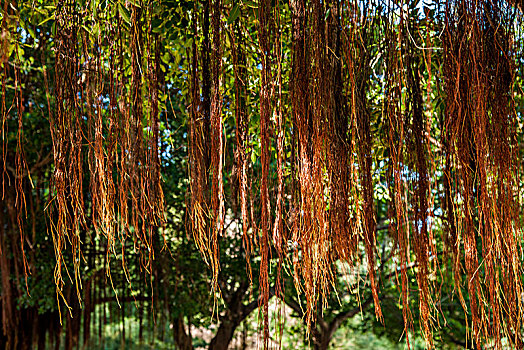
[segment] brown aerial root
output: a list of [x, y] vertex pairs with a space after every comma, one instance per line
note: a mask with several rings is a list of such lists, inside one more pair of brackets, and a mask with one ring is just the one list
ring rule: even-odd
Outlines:
[[272, 99], [271, 46], [271, 31], [272, 25], [270, 24], [271, 6], [271, 1], [265, 0], [261, 4], [258, 15], [260, 24], [258, 29], [262, 62], [260, 96], [260, 133], [261, 147], [260, 158], [262, 167], [260, 185], [261, 196], [260, 245], [261, 258], [260, 271], [260, 283], [261, 305], [263, 317], [263, 341], [264, 349], [268, 349], [269, 343], [269, 258], [271, 223], [269, 189], [269, 177], [270, 153], [269, 148], [271, 144], [272, 140], [270, 129], [272, 127], [270, 119], [273, 111]]
[[[191, 90], [188, 128], [190, 187], [189, 224], [189, 228], [195, 238], [195, 242], [200, 251], [209, 251], [209, 245], [206, 234], [206, 221], [207, 222], [204, 191], [207, 186], [205, 171], [205, 146], [203, 118], [201, 108], [199, 81], [198, 58], [199, 53], [196, 40], [194, 40], [192, 46], [190, 92]], [[196, 28], [197, 24], [195, 20], [192, 27], [196, 37]]]
[[212, 46], [211, 50], [212, 54], [211, 60], [212, 66], [212, 92], [210, 122], [211, 122], [211, 176], [212, 180], [211, 201], [212, 226], [210, 228], [210, 261], [213, 274], [213, 279], [212, 283], [213, 289], [218, 290], [219, 254], [218, 240], [223, 231], [225, 215], [224, 198], [223, 168], [224, 154], [224, 141], [222, 117], [222, 98], [221, 91], [222, 79], [221, 14], [221, 0], [214, 0], [213, 5], [213, 10], [211, 18], [212, 22]]
[[242, 224], [242, 233], [244, 249], [246, 256], [247, 271], [251, 281], [252, 279], [251, 262], [250, 264], [253, 243], [249, 233], [248, 190], [248, 147], [249, 125], [249, 115], [247, 111], [246, 101], [247, 89], [247, 80], [246, 54], [240, 44], [244, 39], [243, 30], [241, 26], [242, 15], [233, 23], [233, 32], [231, 36], [233, 44], [232, 47], [232, 56], [234, 73], [235, 99], [236, 144], [235, 157], [235, 166], [238, 185], [237, 197], [240, 205]]
[[[191, 101], [189, 131], [190, 135], [189, 140], [190, 148], [189, 152], [191, 201], [190, 206], [190, 227], [197, 246], [206, 262], [212, 270], [212, 279], [211, 283], [213, 291], [219, 292], [218, 277], [220, 268], [219, 261], [219, 238], [222, 234], [225, 217], [223, 168], [224, 156], [224, 141], [222, 117], [222, 49], [221, 45], [222, 33], [220, 0], [213, 1], [209, 0], [204, 3], [203, 26], [203, 46], [200, 51], [194, 42], [192, 49], [192, 60]], [[202, 98], [200, 94], [199, 69], [198, 59], [202, 55]], [[209, 192], [208, 179], [209, 173], [211, 178], [211, 187]], [[197, 35], [197, 24], [195, 20], [193, 30]], [[210, 18], [211, 20], [212, 37], [210, 41]]]
[[[373, 192], [374, 193], [372, 173], [372, 146], [373, 139], [371, 131], [371, 117], [366, 94], [368, 90], [369, 75], [371, 71], [370, 65], [371, 59], [370, 52], [366, 47], [372, 39], [371, 29], [374, 23], [373, 19], [366, 16], [359, 18], [355, 12], [350, 18], [355, 28], [351, 36], [356, 39], [350, 41], [351, 45], [348, 58], [349, 92], [351, 115], [355, 129], [356, 142], [354, 146], [357, 154], [358, 168], [358, 178], [361, 191], [358, 205], [361, 205], [362, 217], [359, 225], [362, 233], [367, 259], [368, 276], [375, 307], [375, 313], [378, 319], [382, 321], [382, 313], [378, 293], [375, 260], [376, 234], [376, 223]], [[365, 9], [366, 15], [369, 10]]]
[[[512, 346], [519, 347], [523, 340], [516, 329], [522, 324], [521, 300], [518, 296], [522, 291], [517, 254], [522, 250], [518, 239], [521, 235], [518, 222], [519, 211], [514, 189], [518, 179], [515, 133], [512, 85], [515, 67], [512, 61], [511, 43], [513, 27], [501, 27], [499, 23], [512, 21], [513, 10], [499, 3], [482, 2], [474, 6], [466, 2], [458, 2], [454, 8], [447, 8], [456, 12], [457, 16], [450, 16], [446, 24], [447, 35], [444, 42], [446, 66], [450, 74], [446, 75], [446, 90], [448, 97], [446, 120], [447, 167], [457, 164], [457, 177], [447, 180], [459, 182], [457, 187], [446, 186], [447, 210], [457, 218], [450, 222], [450, 239], [457, 241], [455, 230], [463, 227], [464, 233], [465, 265], [467, 274], [467, 284], [470, 302], [473, 341], [478, 348], [488, 339], [493, 340], [496, 348], [502, 348], [502, 337], [506, 337]], [[453, 214], [457, 196], [464, 198], [460, 212]], [[455, 256], [455, 283], [460, 284], [458, 258]], [[455, 33], [468, 32], [470, 36], [459, 38]], [[458, 248], [453, 254], [459, 255]]]
[[0, 130], [2, 154], [2, 178], [2, 201], [4, 198], [7, 173], [6, 165], [7, 159], [7, 142], [6, 138], [7, 130], [7, 117], [6, 96], [8, 68], [8, 48], [10, 36], [11, 34], [9, 30], [8, 15], [8, 1], [4, 2], [3, 12], [4, 16], [1, 24], [0, 35], [0, 50], [1, 54], [0, 58], [1, 78], [1, 93], [0, 118]]
[[81, 111], [76, 101], [77, 95], [81, 93], [80, 81], [77, 80], [80, 64], [79, 59], [77, 38], [80, 19], [73, 2], [66, 1], [61, 4], [60, 9], [56, 16], [57, 47], [56, 56], [55, 98], [58, 102], [55, 114], [49, 116], [55, 167], [53, 181], [53, 187], [56, 192], [54, 200], [57, 218], [55, 223], [51, 225], [57, 261], [55, 272], [55, 282], [57, 286], [57, 292], [65, 301], [62, 290], [64, 284], [61, 267], [65, 267], [63, 252], [67, 244], [71, 245], [74, 270], [75, 285], [80, 299], [79, 273], [81, 256], [81, 248], [80, 229], [85, 227], [86, 220], [84, 211], [83, 186], [82, 130]]
[[[395, 246], [400, 265], [400, 288], [402, 307], [402, 313], [407, 344], [410, 348], [410, 332], [413, 328], [413, 319], [409, 304], [408, 272], [409, 250], [409, 228], [407, 220], [406, 204], [407, 185], [403, 176], [403, 167], [406, 149], [404, 145], [405, 133], [405, 122], [403, 116], [401, 103], [402, 85], [404, 81], [401, 57], [401, 53], [396, 44], [403, 40], [402, 31], [387, 27], [386, 34], [388, 43], [387, 70], [387, 81], [388, 89], [385, 103], [388, 131], [389, 163], [390, 191], [393, 195], [390, 206], [389, 214], [390, 220], [390, 229], [395, 239]], [[396, 277], [398, 281], [398, 274], [396, 270]]]
[[[50, 228], [53, 238], [57, 263], [54, 275], [58, 293], [65, 301], [62, 291], [64, 286], [63, 269], [74, 283], [81, 304], [81, 287], [80, 266], [83, 262], [82, 245], [95, 240], [89, 232], [93, 231], [106, 240], [105, 268], [108, 276], [111, 257], [120, 255], [125, 276], [129, 280], [125, 257], [126, 242], [131, 239], [140, 256], [139, 262], [141, 271], [152, 273], [153, 247], [153, 235], [164, 222], [164, 199], [161, 184], [159, 139], [159, 97], [160, 87], [159, 78], [161, 47], [150, 32], [144, 34], [143, 28], [149, 28], [152, 17], [151, 7], [129, 5], [129, 28], [121, 16], [108, 20], [112, 13], [111, 6], [97, 12], [93, 19], [100, 26], [105, 25], [115, 40], [106, 41], [99, 31], [87, 32], [83, 26], [85, 10], [73, 1], [62, 1], [57, 5], [56, 24], [55, 100], [57, 109], [49, 117], [53, 149], [54, 167], [49, 211], [52, 218]], [[128, 52], [130, 60], [130, 74], [124, 64], [124, 57]], [[66, 264], [71, 259], [73, 267], [72, 275], [67, 271]], [[149, 87], [150, 96], [144, 97], [144, 83]], [[65, 254], [67, 246], [71, 246], [71, 255]], [[108, 106], [103, 103], [104, 97], [108, 99]], [[87, 193], [90, 201], [85, 201]], [[144, 134], [144, 125], [148, 131]]]

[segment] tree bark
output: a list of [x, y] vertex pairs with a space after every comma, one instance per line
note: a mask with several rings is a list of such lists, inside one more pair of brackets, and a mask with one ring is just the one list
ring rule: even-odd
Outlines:
[[192, 350], [193, 348], [192, 339], [188, 332], [186, 332], [185, 326], [184, 322], [183, 317], [178, 317], [173, 320], [173, 326], [174, 340], [179, 350]]
[[347, 311], [338, 313], [333, 320], [332, 319], [329, 323], [320, 318], [318, 319], [317, 323], [319, 327], [315, 329], [315, 332], [313, 332], [313, 337], [317, 333], [317, 338], [315, 342], [315, 350], [327, 350], [334, 334], [342, 324], [344, 321], [353, 317], [366, 308], [373, 302], [373, 298], [370, 297], [357, 307]]
[[[228, 307], [223, 316], [220, 317], [220, 325], [218, 330], [211, 342], [209, 346], [209, 350], [227, 350], [232, 339], [235, 331], [240, 324], [245, 319], [260, 305], [262, 296], [253, 301], [248, 304], [243, 304], [243, 298], [247, 295], [248, 287], [248, 283], [242, 283], [240, 287], [233, 293], [228, 296], [225, 295], [226, 303]], [[269, 299], [271, 299], [275, 294], [274, 286], [269, 289]]]
[[[315, 327], [311, 329], [313, 344], [315, 350], [327, 350], [334, 334], [342, 324], [346, 320], [353, 317], [361, 311], [368, 307], [373, 301], [373, 297], [369, 296], [361, 305], [349, 310], [338, 313], [330, 322], [325, 321], [320, 315], [318, 315]], [[285, 299], [284, 302], [296, 312], [302, 318], [304, 318], [304, 314], [301, 307], [297, 302], [291, 299]]]
[[68, 293], [69, 297], [69, 304], [72, 308], [71, 313], [67, 316], [66, 329], [65, 350], [72, 350], [77, 346], [79, 342], [80, 326], [80, 320], [81, 310], [76, 290], [74, 288], [70, 288]]
[[240, 322], [229, 320], [222, 320], [220, 324], [219, 328], [215, 336], [210, 343], [209, 350], [227, 350], [230, 343], [233, 337], [234, 333]]

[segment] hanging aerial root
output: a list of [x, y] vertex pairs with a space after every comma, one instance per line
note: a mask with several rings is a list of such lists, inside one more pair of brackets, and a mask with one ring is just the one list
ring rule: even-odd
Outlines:
[[[518, 216], [517, 197], [512, 193], [519, 178], [516, 163], [515, 131], [511, 97], [514, 65], [511, 58], [510, 46], [513, 26], [501, 28], [499, 23], [512, 20], [512, 10], [498, 3], [484, 2], [474, 6], [460, 1], [453, 10], [464, 15], [458, 19], [450, 20], [446, 23], [448, 35], [445, 41], [446, 63], [450, 71], [461, 72], [453, 76], [447, 76], [446, 87], [448, 96], [457, 96], [448, 100], [446, 121], [449, 164], [459, 164], [459, 184], [454, 195], [450, 186], [447, 190], [447, 210], [451, 212], [456, 196], [464, 198], [461, 210], [457, 218], [457, 228], [464, 228], [465, 265], [468, 276], [468, 289], [472, 319], [472, 338], [478, 347], [488, 339], [493, 339], [496, 348], [502, 348], [502, 337], [506, 337], [517, 348], [522, 341], [515, 329], [521, 325], [522, 317], [520, 295], [522, 287], [518, 271], [519, 267], [517, 255], [520, 250], [518, 225], [515, 220]], [[460, 38], [455, 34], [464, 30], [472, 34], [467, 38]], [[459, 264], [455, 264], [455, 276], [459, 275]], [[450, 237], [456, 237], [453, 225]], [[479, 241], [482, 249], [478, 252]], [[456, 277], [456, 284], [461, 281]]]
[[268, 349], [269, 345], [269, 258], [271, 223], [269, 189], [269, 168], [271, 160], [269, 150], [272, 140], [270, 129], [272, 127], [270, 119], [272, 114], [273, 107], [272, 103], [271, 68], [271, 31], [272, 25], [270, 25], [271, 2], [267, 0], [263, 0], [259, 9], [259, 37], [262, 60], [260, 104], [260, 124], [261, 154], [260, 158], [262, 167], [261, 172], [260, 188], [261, 194], [261, 227], [260, 250], [261, 254], [260, 275], [260, 283], [261, 305], [263, 317], [263, 339], [264, 349]]
[[409, 227], [407, 221], [406, 204], [407, 198], [407, 185], [402, 175], [403, 169], [405, 148], [405, 122], [402, 111], [401, 101], [403, 81], [405, 81], [404, 72], [401, 68], [400, 51], [396, 44], [404, 39], [400, 30], [396, 31], [388, 26], [386, 36], [388, 43], [386, 70], [387, 82], [388, 89], [386, 93], [386, 111], [388, 131], [389, 163], [390, 191], [393, 195], [390, 204], [390, 230], [393, 234], [400, 267], [400, 288], [404, 326], [404, 330], [408, 347], [410, 347], [410, 333], [413, 329], [413, 320], [409, 302], [408, 274], [409, 248]]
[[[49, 212], [52, 218], [50, 228], [53, 237], [56, 259], [55, 280], [58, 295], [62, 295], [64, 285], [63, 268], [75, 286], [81, 303], [81, 264], [84, 260], [81, 246], [94, 240], [91, 230], [105, 239], [106, 247], [105, 269], [109, 277], [111, 257], [120, 257], [125, 277], [130, 282], [126, 261], [126, 242], [131, 238], [135, 249], [140, 253], [140, 269], [152, 273], [153, 247], [153, 233], [164, 224], [164, 199], [161, 186], [159, 141], [161, 137], [159, 127], [159, 64], [160, 48], [150, 33], [144, 41], [143, 27], [149, 28], [152, 21], [152, 12], [149, 6], [126, 5], [131, 17], [126, 19], [112, 11], [114, 4], [95, 9], [88, 20], [85, 16], [86, 10], [75, 1], [60, 1], [57, 7], [55, 43], [56, 50], [54, 99], [56, 108], [49, 116], [54, 164]], [[108, 30], [114, 39], [108, 41], [102, 35], [103, 31], [85, 31], [85, 20], [94, 21], [102, 29]], [[145, 83], [151, 95], [145, 102]], [[130, 57], [130, 69], [125, 66], [125, 57]], [[72, 275], [67, 269], [70, 262], [73, 267]], [[66, 254], [67, 246], [71, 247], [70, 254]], [[147, 125], [143, 122], [147, 115]]]
[[57, 217], [56, 222], [51, 224], [51, 230], [53, 234], [57, 264], [55, 271], [55, 282], [57, 286], [57, 293], [63, 297], [62, 290], [64, 283], [62, 275], [62, 269], [65, 265], [63, 253], [67, 244], [71, 244], [75, 283], [79, 299], [81, 301], [79, 279], [81, 248], [80, 229], [85, 227], [86, 220], [84, 210], [83, 193], [83, 168], [82, 143], [83, 139], [82, 130], [81, 112], [76, 99], [81, 92], [80, 82], [78, 78], [80, 65], [77, 39], [80, 17], [76, 10], [74, 1], [63, 1], [56, 17], [57, 36], [55, 72], [55, 98], [58, 102], [56, 112], [49, 117], [52, 140], [55, 169], [53, 179], [53, 186], [55, 193], [54, 203]]

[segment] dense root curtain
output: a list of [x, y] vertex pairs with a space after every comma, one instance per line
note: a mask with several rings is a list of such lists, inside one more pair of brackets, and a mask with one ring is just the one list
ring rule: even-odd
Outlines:
[[[85, 31], [86, 9], [73, 1], [62, 1], [57, 6], [55, 44], [56, 48], [55, 77], [53, 95], [56, 107], [49, 117], [53, 148], [54, 168], [51, 192], [52, 196], [48, 207], [57, 263], [55, 274], [57, 293], [63, 297], [62, 292], [67, 279], [73, 280], [80, 301], [81, 280], [80, 273], [84, 258], [81, 248], [88, 242], [94, 243], [93, 233], [107, 243], [106, 270], [110, 278], [109, 263], [113, 257], [121, 259], [123, 271], [128, 279], [125, 247], [128, 239], [140, 255], [140, 268], [151, 274], [153, 255], [153, 236], [164, 220], [159, 148], [160, 138], [159, 97], [161, 87], [159, 83], [161, 47], [158, 36], [151, 32], [152, 8], [146, 3], [120, 8], [115, 4], [93, 12], [91, 20], [99, 27], [98, 31]], [[116, 39], [108, 41], [101, 35], [103, 29]], [[72, 255], [65, 253], [70, 245]], [[87, 191], [89, 200], [84, 197]]]
[[[506, 3], [449, 1], [439, 6], [417, 10], [415, 3], [389, 3], [387, 8], [378, 3], [294, 0], [289, 3], [288, 23], [271, 14], [277, 5], [263, 1], [258, 7], [257, 50], [260, 77], [253, 87], [258, 93], [257, 107], [249, 117], [240, 93], [250, 81], [244, 70], [245, 45], [236, 40], [232, 55], [235, 87], [236, 164], [238, 192], [247, 257], [253, 252], [249, 235], [259, 233], [261, 261], [260, 282], [264, 313], [267, 318], [271, 259], [284, 257], [291, 263], [297, 292], [305, 294], [307, 322], [313, 322], [325, 296], [332, 291], [338, 262], [353, 266], [366, 265], [369, 274], [364, 288], [370, 289], [378, 319], [382, 318], [380, 285], [382, 276], [397, 278], [407, 338], [413, 330], [412, 298], [416, 298], [421, 330], [429, 348], [433, 346], [433, 332], [440, 326], [436, 275], [450, 265], [457, 293], [468, 315], [476, 347], [493, 339], [500, 349], [503, 336], [515, 347], [522, 343], [519, 331], [522, 320], [520, 296], [522, 290], [519, 259], [521, 232], [517, 190], [519, 169], [513, 86], [516, 66], [513, 27], [516, 10]], [[212, 237], [223, 209], [218, 202], [221, 193], [217, 176], [224, 150], [217, 133], [219, 123], [211, 123], [211, 134], [206, 134], [205, 117], [199, 118], [198, 109], [205, 113], [206, 89], [193, 89], [192, 113], [191, 170], [193, 231], [201, 249], [210, 257], [218, 254], [205, 237]], [[390, 274], [383, 270], [387, 258], [378, 252], [387, 243], [378, 241], [376, 186], [388, 188], [386, 224], [394, 244], [395, 266]], [[260, 143], [260, 173], [249, 171], [259, 163], [247, 161], [247, 142], [251, 138]], [[193, 82], [202, 77], [206, 86], [206, 59], [198, 60], [198, 51], [194, 45]], [[287, 29], [291, 46], [284, 56], [275, 44]], [[205, 168], [206, 138], [211, 138], [211, 185]], [[210, 35], [204, 11], [204, 25], [193, 27], [203, 38], [203, 50]], [[259, 219], [247, 213], [251, 195], [260, 206]], [[217, 99], [229, 100], [215, 92], [207, 92], [216, 109]], [[254, 181], [260, 183], [260, 193], [251, 193], [247, 186]], [[235, 23], [235, 39], [242, 30], [243, 14]], [[254, 129], [246, 127], [247, 118], [261, 121]], [[216, 86], [221, 72], [214, 68], [212, 86]], [[375, 89], [384, 97], [378, 102], [370, 98]], [[416, 291], [410, 290], [411, 273], [416, 275]], [[289, 79], [280, 79], [282, 66], [287, 68]], [[268, 321], [264, 318], [264, 339], [268, 340]], [[203, 193], [211, 188], [211, 207]], [[465, 300], [462, 287], [466, 288], [470, 301]], [[219, 59], [228, 62], [228, 52], [224, 53]], [[282, 105], [289, 112], [283, 120]], [[237, 11], [234, 3], [228, 13]], [[434, 95], [442, 88], [438, 101]], [[463, 267], [468, 277], [461, 278]], [[444, 70], [434, 70], [441, 63]]]
[[[259, 278], [265, 347], [269, 347], [269, 298], [273, 290], [272, 265], [280, 280], [286, 263], [298, 293], [304, 296], [306, 323], [311, 326], [337, 281], [339, 269], [367, 272], [359, 290], [369, 293], [378, 319], [382, 319], [381, 290], [385, 277], [397, 280], [407, 338], [413, 331], [415, 313], [428, 347], [434, 347], [434, 332], [440, 325], [438, 279], [449, 268], [471, 332], [467, 344], [522, 347], [522, 307], [520, 181], [519, 142], [522, 135], [517, 72], [522, 69], [522, 58], [519, 9], [506, 2], [450, 0], [422, 6], [417, 2], [291, 0], [289, 6], [265, 0], [256, 4], [213, 0], [193, 3], [185, 30], [191, 34], [184, 63], [162, 62], [165, 34], [155, 29], [156, 3], [144, 1], [94, 3], [88, 8], [73, 0], [58, 1], [53, 19], [54, 77], [44, 74], [53, 165], [46, 209], [57, 261], [55, 276], [58, 296], [62, 296], [68, 279], [74, 283], [80, 301], [84, 247], [96, 241], [106, 246], [105, 260], [108, 276], [111, 259], [119, 258], [127, 278], [126, 249], [130, 244], [139, 254], [140, 269], [150, 272], [154, 257], [153, 236], [164, 223], [161, 164], [163, 89], [178, 89], [175, 95], [186, 103], [187, 125], [189, 190], [187, 226], [213, 273], [212, 286], [219, 296], [220, 242], [237, 214], [250, 277], [253, 260], [260, 268]], [[24, 93], [19, 53], [20, 31], [15, 22], [16, 6], [4, 2], [0, 40], [2, 171], [2, 220], [10, 233], [16, 231], [16, 244], [1, 226], [0, 249], [2, 269], [2, 321], [5, 334], [12, 328], [13, 299], [6, 250], [11, 250], [27, 276], [29, 272], [24, 253], [27, 206], [25, 194], [32, 183], [24, 152]], [[164, 70], [182, 70], [181, 87], [164, 84]], [[14, 151], [7, 148], [7, 125], [17, 127]], [[12, 176], [16, 190], [10, 194], [5, 189]], [[285, 296], [277, 280], [278, 295]]]

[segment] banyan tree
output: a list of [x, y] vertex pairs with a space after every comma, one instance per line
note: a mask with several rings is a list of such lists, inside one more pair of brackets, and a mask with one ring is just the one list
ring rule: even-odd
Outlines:
[[[162, 228], [173, 213], [165, 209], [163, 159], [175, 147], [162, 141], [168, 132], [161, 124], [169, 116], [181, 122], [185, 144], [175, 150], [188, 162], [184, 225], [211, 273], [210, 293], [221, 298], [220, 241], [228, 234], [232, 216], [238, 213], [247, 277], [258, 280], [261, 339], [264, 348], [270, 347], [269, 299], [284, 296], [283, 273], [291, 275], [296, 291], [305, 301], [304, 320], [312, 328], [328, 297], [336, 288], [338, 270], [349, 276], [355, 269], [366, 268], [367, 274], [357, 289], [369, 289], [376, 319], [383, 321], [381, 286], [385, 277], [395, 284], [408, 344], [416, 322], [428, 348], [435, 348], [434, 333], [447, 325], [440, 306], [444, 297], [460, 300], [468, 332], [461, 335], [468, 347], [523, 348], [523, 177], [524, 106], [523, 81], [524, 68], [522, 11], [519, 2], [495, 0], [390, 1], [322, 0], [209, 0], [195, 1], [99, 0], [17, 1], [5, 0], [1, 2], [0, 57], [2, 143], [0, 221], [0, 249], [2, 332], [6, 348], [24, 343], [16, 328], [34, 316], [17, 313], [17, 298], [32, 294], [27, 282], [43, 255], [35, 253], [35, 230], [44, 230], [53, 247], [56, 302], [73, 318], [90, 306], [81, 275], [88, 273], [87, 250], [102, 251], [104, 282], [116, 289], [112, 276], [118, 268], [124, 284], [130, 281], [128, 268], [142, 271], [145, 283], [153, 286], [152, 262], [162, 246]], [[27, 146], [34, 135], [48, 135], [48, 148], [28, 153]], [[377, 218], [378, 195], [386, 204], [386, 216]], [[377, 231], [386, 230], [389, 240], [380, 240]], [[454, 286], [442, 294], [442, 280]], [[255, 277], [250, 265], [255, 261], [260, 264]], [[391, 249], [387, 258], [381, 252], [386, 244]], [[384, 258], [394, 263], [384, 272]], [[417, 288], [408, 287], [413, 277]], [[45, 224], [34, 224], [42, 216]]]

